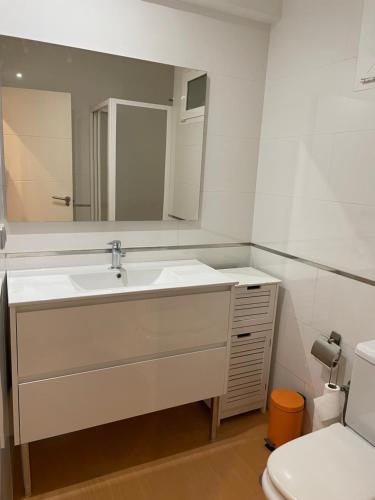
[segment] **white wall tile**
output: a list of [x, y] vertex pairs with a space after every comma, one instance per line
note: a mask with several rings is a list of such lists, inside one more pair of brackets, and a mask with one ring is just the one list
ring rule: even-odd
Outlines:
[[291, 213], [293, 208], [293, 198], [284, 196], [275, 196], [256, 192], [255, 200], [254, 216], [252, 238], [254, 242], [278, 244], [285, 242], [289, 240], [289, 230]]
[[316, 134], [307, 136], [284, 138], [277, 138], [261, 139], [260, 145], [259, 166], [257, 180], [257, 192], [270, 194], [296, 196], [305, 196], [325, 200], [334, 200], [334, 196], [332, 184], [332, 153], [334, 136], [329, 134]]
[[202, 215], [202, 228], [215, 232], [229, 236], [238, 241], [247, 242], [250, 238], [252, 228], [249, 216], [253, 212], [254, 200], [254, 195], [250, 193], [212, 192], [205, 192], [203, 196]]
[[319, 271], [316, 288], [313, 318], [313, 325], [319, 330], [328, 332], [334, 330], [341, 334], [344, 342], [354, 348], [357, 343], [375, 338], [374, 323], [375, 325], [375, 287], [370, 286], [353, 280], [330, 273]]
[[300, 192], [301, 188], [296, 186], [300, 181], [300, 172], [303, 170], [300, 159], [300, 144], [297, 138], [274, 138], [270, 139], [262, 139], [260, 144], [259, 167], [257, 178], [257, 192], [261, 193], [283, 195], [292, 195], [296, 190]]
[[229, 137], [248, 138], [259, 138], [262, 115], [264, 84], [263, 80], [256, 82], [246, 79], [229, 77], [225, 77], [215, 74], [210, 83], [208, 133], [215, 135], [221, 135]]
[[297, 377], [290, 371], [280, 363], [276, 362], [272, 368], [271, 379], [271, 384], [273, 388], [288, 388], [294, 390], [303, 394], [305, 386], [303, 381]]
[[284, 0], [282, 19], [273, 28], [273, 35], [271, 39], [268, 74], [273, 79], [297, 73], [302, 73], [311, 68], [320, 67], [355, 56], [358, 45], [363, 0], [314, 0], [314, 2], [295, 0]]
[[332, 187], [336, 200], [351, 203], [356, 203], [364, 205], [375, 205], [375, 139], [375, 130], [373, 131], [345, 133], [336, 135], [334, 140], [332, 174], [332, 178], [334, 182]]

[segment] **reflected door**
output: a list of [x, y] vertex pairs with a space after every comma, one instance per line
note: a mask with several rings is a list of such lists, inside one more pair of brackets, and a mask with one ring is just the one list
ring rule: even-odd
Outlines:
[[73, 221], [72, 144], [71, 96], [69, 93], [5, 87], [2, 89], [3, 111], [4, 149], [7, 189], [7, 220], [12, 221]]

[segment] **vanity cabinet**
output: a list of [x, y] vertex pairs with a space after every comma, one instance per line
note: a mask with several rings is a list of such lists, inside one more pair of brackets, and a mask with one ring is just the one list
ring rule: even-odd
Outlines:
[[75, 300], [29, 305], [11, 306], [11, 325], [15, 444], [22, 444], [158, 410], [225, 394], [227, 386], [227, 371], [230, 337], [230, 315], [233, 291], [232, 285], [203, 289], [129, 295], [116, 298]]
[[26, 497], [31, 495], [31, 483], [29, 443], [35, 441], [164, 409], [211, 398], [210, 438], [214, 440], [218, 423], [219, 397], [227, 391], [232, 309], [234, 302], [234, 285], [237, 281], [196, 260], [178, 260], [131, 263], [115, 271], [106, 265], [8, 272], [8, 298], [10, 310], [10, 321], [14, 440], [20, 446]]
[[239, 285], [235, 286], [234, 299], [231, 322], [231, 338], [228, 368], [228, 386], [226, 394], [220, 398], [219, 418], [223, 419], [232, 416], [252, 410], [266, 408], [270, 367], [278, 292], [279, 280], [252, 268], [221, 270], [239, 280]]

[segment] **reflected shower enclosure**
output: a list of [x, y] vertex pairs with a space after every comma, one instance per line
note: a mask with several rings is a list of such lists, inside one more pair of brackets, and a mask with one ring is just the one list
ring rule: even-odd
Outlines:
[[170, 177], [171, 157], [172, 107], [168, 106], [110, 98], [94, 108], [91, 114], [91, 146], [92, 204], [95, 220], [118, 220], [122, 221], [143, 220], [165, 220], [169, 218], [171, 187]]

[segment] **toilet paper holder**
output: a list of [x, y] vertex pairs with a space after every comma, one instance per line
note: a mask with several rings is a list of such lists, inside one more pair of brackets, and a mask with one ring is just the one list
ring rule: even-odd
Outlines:
[[313, 344], [311, 350], [311, 354], [315, 357], [324, 365], [330, 369], [329, 383], [331, 383], [333, 369], [337, 367], [336, 376], [336, 383], [337, 379], [338, 366], [342, 351], [341, 346], [341, 335], [336, 332], [332, 331], [328, 338], [323, 335], [318, 338]]
[[334, 343], [340, 346], [342, 337], [340, 334], [334, 331], [332, 331], [329, 338], [328, 337], [328, 342], [330, 343]]

